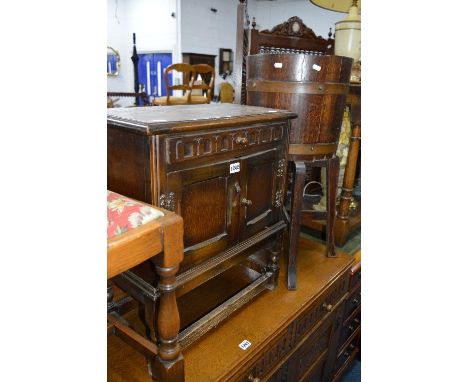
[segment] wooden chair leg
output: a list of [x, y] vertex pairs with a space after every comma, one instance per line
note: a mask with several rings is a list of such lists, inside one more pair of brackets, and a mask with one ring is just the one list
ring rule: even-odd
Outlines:
[[[159, 337], [158, 348], [158, 354], [151, 366], [153, 380], [160, 382], [184, 382], [184, 361], [178, 341], [178, 335], [180, 327], [180, 321], [176, 298], [176, 274], [180, 266], [178, 265], [164, 267], [160, 262], [156, 267], [157, 272], [160, 277], [159, 285], [160, 297], [157, 324]], [[161, 257], [157, 257], [155, 261], [158, 262]]]
[[327, 175], [327, 183], [326, 187], [327, 199], [327, 218], [326, 235], [327, 257], [336, 257], [335, 247], [334, 240], [334, 226], [336, 214], [336, 205], [337, 187], [339, 172], [339, 157], [335, 157], [327, 161], [327, 165], [326, 169]]
[[304, 162], [294, 161], [293, 188], [291, 203], [291, 219], [289, 231], [289, 239], [290, 243], [289, 247], [288, 266], [288, 289], [292, 290], [296, 289], [296, 259], [299, 247], [300, 222], [303, 196], [303, 188], [305, 183], [306, 167]]

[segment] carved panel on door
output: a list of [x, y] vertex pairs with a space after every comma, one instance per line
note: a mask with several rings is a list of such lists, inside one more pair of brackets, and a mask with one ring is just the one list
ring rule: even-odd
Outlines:
[[227, 183], [228, 179], [224, 177], [218, 177], [187, 185], [182, 191], [180, 195], [180, 207], [181, 213], [184, 219], [184, 246], [189, 247], [213, 238], [226, 235], [226, 215], [227, 193]]
[[238, 196], [234, 188], [234, 183], [238, 182], [237, 174], [230, 174], [229, 168], [230, 162], [222, 162], [207, 166], [178, 171], [167, 174], [167, 185], [163, 186], [167, 192], [174, 192], [175, 212], [181, 215], [184, 221], [184, 247], [185, 257], [180, 269], [198, 264], [224, 249], [235, 241], [237, 236], [238, 214], [236, 210]]
[[275, 204], [277, 183], [281, 181], [276, 175], [276, 169], [278, 160], [278, 150], [273, 149], [254, 156], [249, 157], [242, 161], [245, 176], [242, 183], [242, 193], [240, 202], [242, 209], [241, 213], [244, 218], [243, 237], [249, 236], [260, 231], [269, 225], [275, 222], [278, 218], [277, 208]]

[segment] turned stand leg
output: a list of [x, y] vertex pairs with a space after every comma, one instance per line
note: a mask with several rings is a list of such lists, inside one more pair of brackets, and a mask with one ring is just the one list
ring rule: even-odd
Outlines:
[[176, 275], [179, 265], [165, 267], [159, 265], [161, 257], [158, 257], [153, 260], [156, 265], [156, 270], [160, 278], [159, 284], [160, 296], [157, 324], [159, 337], [158, 348], [158, 354], [156, 358], [152, 363], [152, 373], [153, 379], [159, 382], [180, 382], [184, 381], [184, 362], [177, 339], [180, 327], [180, 321], [175, 292], [176, 288]]
[[339, 157], [335, 157], [327, 161], [327, 165], [326, 169], [327, 173], [327, 183], [326, 187], [327, 199], [327, 216], [326, 235], [327, 257], [336, 257], [334, 238], [334, 227], [336, 212], [336, 201], [337, 187], [339, 171]]
[[305, 183], [306, 171], [306, 167], [304, 162], [294, 161], [293, 189], [291, 201], [291, 218], [289, 231], [289, 240], [288, 273], [288, 289], [292, 290], [296, 289], [296, 259], [299, 247], [300, 222], [302, 205], [303, 195], [303, 188]]
[[342, 246], [345, 242], [347, 238], [349, 226], [349, 211], [355, 179], [360, 142], [360, 124], [354, 124], [352, 130], [350, 140], [349, 151], [343, 181], [336, 221], [335, 234], [335, 238], [337, 245]]

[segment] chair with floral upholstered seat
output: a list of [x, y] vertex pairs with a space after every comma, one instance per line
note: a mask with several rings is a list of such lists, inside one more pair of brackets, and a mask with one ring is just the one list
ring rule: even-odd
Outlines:
[[[160, 301], [158, 310], [156, 304], [144, 304], [145, 315], [149, 317], [156, 317], [157, 325], [158, 346], [154, 341], [145, 338], [129, 327], [124, 319], [115, 311], [108, 313], [108, 334], [115, 334], [141, 353], [147, 358], [151, 375], [158, 381], [175, 381], [180, 382], [184, 380], [184, 362], [177, 339], [179, 328], [179, 316], [175, 293], [175, 275], [183, 258], [183, 225], [182, 218], [174, 213], [126, 197], [111, 191], [107, 191], [107, 276], [108, 280], [148, 260], [152, 261], [159, 276]], [[113, 295], [108, 281], [108, 312]], [[125, 292], [131, 293], [123, 288]], [[154, 326], [153, 322], [149, 325]]]

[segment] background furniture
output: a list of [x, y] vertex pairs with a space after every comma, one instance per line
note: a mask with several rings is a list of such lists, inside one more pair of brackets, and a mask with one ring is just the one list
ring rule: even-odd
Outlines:
[[[294, 292], [288, 291], [284, 283], [279, 283], [278, 288], [271, 292], [263, 294], [197, 342], [197, 345], [184, 350], [184, 356], [186, 361], [185, 382], [213, 381], [226, 382], [288, 382], [307, 381], [320, 382], [331, 381], [335, 374], [339, 341], [344, 322], [350, 287], [350, 272], [355, 266], [353, 257], [343, 253], [332, 259], [323, 256], [324, 247], [316, 242], [302, 238], [301, 243], [301, 255], [298, 259], [298, 275], [302, 281], [301, 288]], [[145, 381], [145, 363], [133, 355], [131, 349], [122, 345], [118, 354], [111, 351], [121, 344], [114, 338], [109, 355], [109, 380], [126, 380], [124, 375], [130, 375], [134, 379]], [[242, 350], [238, 345], [247, 339], [251, 344], [246, 350]], [[126, 360], [127, 370], [119, 371], [118, 366], [122, 359]], [[281, 263], [280, 278], [285, 277], [285, 269]]]
[[[206, 64], [196, 64], [192, 66], [194, 73], [193, 77], [194, 81], [191, 86], [192, 92], [191, 90], [190, 103], [193, 104], [199, 104], [210, 103], [213, 97], [214, 84], [215, 80], [215, 72], [214, 67]], [[200, 75], [201, 79], [200, 84], [197, 80]], [[204, 81], [209, 78], [208, 82]]]
[[134, 93], [132, 92], [107, 92], [108, 101], [107, 106], [108, 107], [118, 107], [115, 103], [119, 100], [112, 100], [112, 97], [119, 97], [119, 98], [123, 97], [136, 98], [136, 101], [135, 106], [146, 106], [150, 105], [149, 99], [147, 93], [145, 92]]
[[[115, 193], [108, 191], [107, 200], [108, 233], [107, 248], [107, 280], [149, 259], [153, 262], [159, 276], [160, 302], [157, 317], [158, 339], [158, 346], [139, 335], [127, 325], [126, 321], [114, 312], [108, 314], [108, 334], [115, 334], [141, 353], [148, 359], [150, 368], [154, 377], [159, 381], [184, 381], [184, 363], [177, 340], [179, 325], [179, 317], [175, 294], [175, 275], [183, 256], [182, 232], [183, 228], [182, 219], [172, 212], [159, 209]], [[108, 288], [108, 307], [111, 303], [113, 292]], [[146, 317], [150, 314], [154, 316], [157, 312], [146, 312]]]
[[333, 55], [324, 55], [332, 46], [331, 42], [315, 35], [312, 30], [303, 24], [300, 18], [292, 17], [286, 22], [275, 27], [270, 31], [251, 31], [250, 54], [247, 58], [247, 79], [246, 83], [247, 97], [246, 104], [292, 110], [298, 115], [298, 119], [292, 122], [288, 160], [292, 162], [290, 167], [293, 184], [291, 188], [291, 210], [288, 284], [291, 289], [296, 289], [295, 265], [301, 217], [303, 214], [318, 215], [311, 210], [302, 210], [303, 190], [306, 185], [306, 167], [326, 167], [326, 181], [327, 211], [326, 215], [327, 243], [326, 255], [331, 257], [335, 256], [334, 237], [335, 205], [339, 166], [339, 161], [336, 154], [352, 64], [352, 59]]
[[234, 101], [234, 89], [232, 85], [228, 82], [222, 82], [220, 85], [220, 102], [223, 103], [233, 103]]
[[[297, 17], [290, 18], [287, 22], [278, 25], [270, 30], [259, 31], [255, 29], [256, 23], [254, 18], [251, 27], [246, 5], [244, 1], [239, 1], [237, 17], [237, 35], [236, 52], [233, 76], [234, 78], [236, 103], [245, 104], [247, 99], [246, 84], [246, 61], [249, 54], [279, 52], [292, 54], [304, 51], [310, 55], [316, 55], [333, 54], [334, 41], [332, 37], [331, 28], [327, 39], [318, 36]], [[338, 210], [335, 227], [335, 241], [338, 246], [343, 246], [351, 235], [360, 229], [360, 201], [350, 195], [353, 188], [356, 175], [359, 171], [358, 157], [360, 142], [360, 83], [351, 83], [346, 103], [351, 109], [352, 129], [343, 185], [343, 192], [340, 196], [340, 203]], [[326, 220], [318, 214], [314, 216], [302, 216], [301, 224], [319, 233], [326, 233]], [[320, 174], [306, 165], [306, 175], [307, 182], [314, 181], [320, 181]]]
[[[182, 53], [182, 62], [192, 65], [201, 64], [205, 64], [209, 65], [214, 68], [216, 67], [215, 65], [215, 61], [216, 55], [212, 55], [195, 53]], [[203, 81], [207, 84], [211, 81], [208, 74], [201, 74]]]
[[225, 74], [228, 75], [232, 73], [233, 67], [233, 54], [231, 49], [226, 49], [220, 48], [219, 53], [219, 74], [221, 75]]
[[[186, 347], [263, 290], [274, 288], [277, 283], [278, 259], [282, 251], [283, 232], [286, 226], [282, 213], [286, 176], [286, 143], [289, 135], [290, 121], [295, 115], [290, 112], [230, 104], [213, 105], [193, 105], [158, 108], [108, 109], [108, 188], [131, 197], [178, 213], [184, 220], [184, 256], [177, 279], [177, 293], [182, 319], [181, 345]], [[158, 302], [159, 290], [153, 287], [156, 278], [147, 263], [117, 277], [115, 282], [143, 304], [153, 306]]]
[[[167, 95], [162, 97], [156, 97], [153, 101], [153, 105], [158, 106], [181, 105], [190, 103], [192, 87], [194, 79], [194, 70], [192, 66], [188, 64], [184, 63], [177, 63], [168, 66], [164, 71], [164, 78], [166, 86], [167, 91]], [[173, 72], [178, 72], [182, 73], [183, 84], [175, 85], [169, 85], [169, 74]], [[183, 96], [175, 96], [170, 94], [175, 90], [183, 91]], [[174, 73], [172, 77], [174, 79]]]

